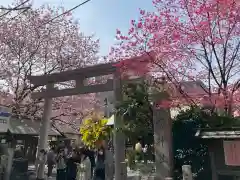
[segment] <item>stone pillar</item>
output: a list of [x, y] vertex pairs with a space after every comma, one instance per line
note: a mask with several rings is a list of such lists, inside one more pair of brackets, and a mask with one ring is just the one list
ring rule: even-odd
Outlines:
[[113, 154], [110, 150], [106, 149], [105, 152], [106, 160], [105, 158], [106, 162], [105, 171], [105, 176], [106, 180], [113, 180], [114, 178], [114, 163]]
[[[216, 161], [215, 154], [215, 148], [214, 144], [211, 144], [211, 146], [208, 146], [209, 153], [211, 161], [212, 178], [212, 180], [216, 180], [220, 179], [218, 177], [216, 165], [215, 163], [216, 163], [215, 159]], [[210, 142], [213, 143], [215, 142]]]
[[14, 149], [11, 147], [10, 146], [7, 150], [7, 157], [6, 155], [7, 161], [6, 170], [4, 174], [4, 180], [9, 180], [10, 178], [12, 168], [14, 153]]
[[173, 167], [173, 163], [172, 142], [172, 124], [170, 114], [170, 109], [168, 108], [159, 106], [163, 100], [167, 100], [169, 97], [168, 93], [165, 91], [161, 92], [158, 92], [153, 98], [154, 101], [153, 106], [153, 112], [154, 134], [154, 147], [155, 151], [156, 173], [156, 180], [165, 180], [165, 178], [169, 177], [173, 177], [172, 175]]
[[[39, 151], [42, 149], [47, 150], [48, 134], [50, 127], [50, 123], [52, 108], [52, 98], [45, 98], [44, 107], [43, 116], [41, 125], [40, 129], [39, 144], [38, 153], [37, 157], [39, 157]], [[44, 175], [45, 163], [40, 163], [37, 169], [37, 178], [38, 180], [42, 180], [44, 179]], [[53, 84], [48, 84], [47, 86], [47, 90], [51, 89], [53, 88]]]
[[189, 165], [184, 165], [182, 166], [183, 180], [193, 180], [192, 171], [191, 170], [191, 166]]
[[[125, 138], [124, 134], [121, 129], [123, 126], [123, 119], [121, 116], [121, 114], [115, 112], [114, 125], [114, 140], [115, 168], [115, 180], [126, 180], [126, 170], [124, 169], [127, 167], [122, 165], [125, 160]], [[114, 100], [115, 109], [116, 109], [118, 105], [122, 100], [122, 94], [121, 79], [120, 74], [119, 72], [115, 72], [114, 77], [114, 88], [113, 86], [115, 101]]]

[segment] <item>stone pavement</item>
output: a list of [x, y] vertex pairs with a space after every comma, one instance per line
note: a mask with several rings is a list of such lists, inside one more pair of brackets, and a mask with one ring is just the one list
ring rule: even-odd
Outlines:
[[[35, 165], [29, 165], [28, 168], [28, 172], [31, 174], [29, 180], [36, 180]], [[56, 180], [56, 168], [53, 168], [53, 172], [52, 177], [47, 180]], [[47, 178], [47, 168], [48, 170], [47, 165], [45, 165], [45, 171], [44, 169], [46, 176], [46, 180]]]
[[[127, 172], [128, 176], [127, 180], [154, 180], [154, 172], [152, 175], [152, 173], [144, 175], [139, 172], [140, 171], [135, 171], [131, 170], [128, 168]], [[33, 172], [34, 173], [30, 176], [29, 180], [35, 180], [36, 178], [35, 171], [35, 167], [34, 165], [30, 165], [28, 168], [29, 172]], [[53, 176], [49, 179], [48, 180], [56, 180], [56, 168], [54, 168], [53, 171]], [[45, 174], [47, 174], [47, 166], [45, 166]], [[47, 177], [45, 178], [47, 179]]]

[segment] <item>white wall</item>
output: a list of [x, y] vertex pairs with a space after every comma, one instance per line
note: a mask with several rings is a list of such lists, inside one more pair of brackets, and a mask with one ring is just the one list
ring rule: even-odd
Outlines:
[[190, 107], [188, 106], [184, 106], [180, 108], [171, 108], [170, 110], [170, 114], [172, 119], [176, 117], [179, 113], [179, 112], [184, 110], [184, 111], [188, 109], [190, 109]]

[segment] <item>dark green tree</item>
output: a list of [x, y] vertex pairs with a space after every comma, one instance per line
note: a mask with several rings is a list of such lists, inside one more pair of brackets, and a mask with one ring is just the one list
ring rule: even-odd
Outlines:
[[189, 110], [180, 112], [178, 116], [174, 119], [173, 124], [173, 141], [174, 163], [174, 171], [175, 179], [182, 179], [182, 165], [187, 164], [191, 165], [193, 173], [197, 175], [196, 180], [203, 180], [201, 179], [210, 180], [211, 178], [211, 172], [209, 172], [210, 168], [210, 161], [208, 153], [208, 147], [202, 139], [195, 137], [196, 132], [200, 128], [206, 127], [206, 125], [202, 118], [204, 113], [197, 108], [192, 108]]
[[172, 127], [173, 135], [173, 144], [175, 175], [175, 179], [182, 179], [182, 168], [181, 170], [183, 164], [189, 164], [192, 166], [192, 170], [196, 177], [193, 179], [200, 180], [211, 180], [211, 172], [210, 161], [208, 151], [208, 147], [205, 140], [195, 137], [197, 130], [204, 128], [212, 128], [216, 129], [227, 128], [239, 127], [240, 124], [238, 119], [230, 116], [227, 116], [216, 113], [207, 108], [192, 107], [188, 110], [180, 112], [178, 116], [173, 120], [173, 129]]
[[148, 88], [147, 83], [143, 80], [135, 80], [137, 81], [127, 82], [123, 85], [123, 100], [120, 105], [118, 109], [123, 116], [125, 125], [123, 130], [126, 135], [130, 141], [130, 142], [134, 144], [140, 137], [142, 139], [144, 143], [151, 144], [153, 144], [153, 125], [152, 116], [153, 116], [151, 103], [149, 101]]

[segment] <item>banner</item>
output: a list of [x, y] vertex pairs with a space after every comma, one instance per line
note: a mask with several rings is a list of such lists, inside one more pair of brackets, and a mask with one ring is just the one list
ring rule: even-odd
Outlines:
[[9, 122], [11, 115], [11, 109], [5, 106], [1, 106], [0, 104], [0, 132], [2, 133], [7, 132], [7, 131], [9, 127]]
[[225, 164], [229, 166], [240, 166], [240, 141], [238, 140], [239, 141], [235, 140], [237, 141], [225, 141], [223, 142], [224, 150], [225, 160]]

